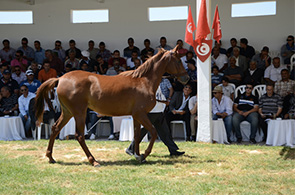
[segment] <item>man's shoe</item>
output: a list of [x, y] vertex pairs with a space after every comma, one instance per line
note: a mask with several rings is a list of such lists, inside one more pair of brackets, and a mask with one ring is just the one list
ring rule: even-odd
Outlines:
[[185, 154], [185, 152], [173, 151], [175, 152], [171, 152], [170, 155], [171, 156], [180, 156]]
[[93, 140], [95, 139], [95, 134], [91, 134], [90, 138], [88, 139]]
[[257, 143], [255, 139], [253, 138], [252, 138], [248, 141], [252, 144], [256, 144]]
[[240, 143], [242, 142], [242, 138], [237, 138], [237, 142]]
[[115, 138], [115, 137], [112, 133], [108, 138], [108, 140], [114, 140]]
[[132, 149], [126, 148], [125, 152], [127, 152], [125, 153], [131, 156], [135, 155], [134, 154], [134, 151], [130, 150]]

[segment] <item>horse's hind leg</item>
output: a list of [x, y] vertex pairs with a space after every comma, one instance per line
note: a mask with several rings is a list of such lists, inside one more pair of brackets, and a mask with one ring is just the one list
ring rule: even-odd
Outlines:
[[140, 146], [139, 148], [140, 140], [140, 132], [141, 134], [140, 124], [137, 120], [133, 120], [134, 122], [134, 149], [136, 160], [137, 158], [140, 162], [142, 160], [140, 154]]
[[51, 133], [49, 142], [47, 150], [46, 155], [49, 159], [49, 160], [50, 163], [54, 163], [57, 162], [53, 159], [52, 154], [54, 142], [56, 137], [61, 130], [67, 123], [71, 117], [71, 116], [67, 111], [63, 110], [62, 111], [61, 115], [56, 122], [52, 127], [52, 131]]
[[[85, 122], [86, 118], [85, 114], [83, 115], [77, 115], [75, 116], [76, 128], [76, 133], [75, 135], [77, 140], [81, 146], [85, 153], [90, 163], [94, 166], [100, 166], [100, 165], [95, 159], [89, 150], [85, 142], [84, 130], [85, 126]], [[86, 114], [86, 111], [85, 112]]]

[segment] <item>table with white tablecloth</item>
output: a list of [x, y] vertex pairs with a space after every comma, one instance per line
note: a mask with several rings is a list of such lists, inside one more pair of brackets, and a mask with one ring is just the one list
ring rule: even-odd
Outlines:
[[212, 123], [212, 140], [218, 143], [222, 144], [226, 143], [228, 144], [227, 136], [226, 131], [223, 120], [222, 119], [220, 120], [213, 120]]
[[1, 123], [0, 130], [0, 140], [10, 141], [13, 140], [21, 140], [26, 138], [23, 123], [21, 117], [17, 116], [13, 116], [11, 117], [0, 117], [0, 125]]
[[[121, 121], [120, 133], [119, 140], [120, 141], [132, 141], [134, 137], [134, 127], [133, 118], [131, 117], [127, 118], [126, 118]], [[147, 142], [148, 140], [148, 138], [147, 133], [146, 135], [143, 139], [142, 142]]]
[[283, 145], [290, 146], [292, 147], [295, 143], [295, 120], [269, 120], [268, 123], [268, 127], [267, 132], [268, 130], [267, 136], [266, 145], [277, 146], [281, 146]]
[[[76, 126], [74, 117], [72, 117], [68, 122], [62, 129], [59, 135], [59, 139], [64, 139], [67, 137], [65, 136], [71, 135], [75, 135], [76, 131]], [[87, 129], [85, 124], [85, 136], [87, 133]]]

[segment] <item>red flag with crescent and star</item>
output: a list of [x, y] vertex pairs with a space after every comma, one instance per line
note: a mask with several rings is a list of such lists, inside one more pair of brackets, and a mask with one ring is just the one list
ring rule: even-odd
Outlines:
[[191, 7], [189, 4], [189, 10], [186, 26], [185, 40], [184, 40], [185, 42], [193, 47], [195, 47], [195, 43], [194, 41], [193, 34], [196, 29], [192, 15], [191, 11]]
[[206, 0], [202, 0], [199, 12], [196, 35], [195, 42], [196, 44], [194, 48], [196, 54], [199, 59], [203, 62], [204, 62], [207, 60], [211, 53], [212, 45], [212, 40], [206, 40], [207, 36], [211, 33], [210, 30], [208, 23], [207, 17], [207, 13]]
[[220, 42], [220, 40], [222, 37], [221, 27], [219, 14], [218, 9], [218, 5], [216, 5], [215, 13], [214, 16], [212, 28], [214, 31], [213, 37], [219, 44]]

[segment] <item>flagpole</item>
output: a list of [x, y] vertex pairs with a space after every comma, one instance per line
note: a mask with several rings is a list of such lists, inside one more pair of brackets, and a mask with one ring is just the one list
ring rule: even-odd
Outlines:
[[[197, 141], [204, 142], [212, 142], [212, 116], [211, 93], [211, 56], [210, 54], [208, 58], [205, 62], [201, 62], [198, 58], [197, 63], [197, 67], [198, 87], [198, 122]], [[207, 8], [207, 14], [208, 24], [210, 24], [211, 8], [211, 0], [206, 0]], [[201, 4], [201, 0], [196, 0], [196, 16], [198, 22], [198, 17]], [[207, 38], [210, 39], [211, 37], [210, 33]]]

